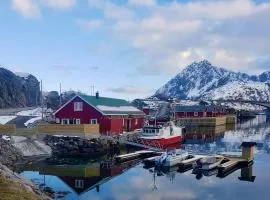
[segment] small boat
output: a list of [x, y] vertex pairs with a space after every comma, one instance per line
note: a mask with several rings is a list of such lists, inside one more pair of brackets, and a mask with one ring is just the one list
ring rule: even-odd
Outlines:
[[171, 121], [169, 122], [163, 126], [148, 126], [144, 127], [140, 138], [142, 140], [143, 144], [151, 146], [157, 146], [163, 148], [172, 144], [180, 143], [184, 140], [183, 136], [182, 132], [183, 134], [184, 127], [178, 127]]
[[147, 158], [143, 160], [143, 163], [146, 165], [153, 165], [162, 157], [160, 156], [156, 156], [148, 158]]
[[174, 150], [164, 153], [157, 162], [158, 165], [161, 165], [165, 167], [169, 167], [174, 166], [180, 163], [180, 162], [188, 157], [188, 153], [186, 151], [178, 149], [179, 150]]
[[208, 156], [210, 157], [206, 157], [199, 160], [200, 169], [205, 170], [210, 170], [215, 168], [219, 166], [220, 165], [224, 158], [223, 156]]

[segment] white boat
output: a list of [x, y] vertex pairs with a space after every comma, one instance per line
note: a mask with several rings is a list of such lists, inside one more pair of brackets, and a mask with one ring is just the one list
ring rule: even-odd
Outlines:
[[201, 159], [200, 160], [199, 162], [201, 166], [200, 169], [205, 170], [210, 170], [215, 168], [219, 166], [220, 165], [224, 158], [223, 156], [209, 156]]
[[169, 122], [163, 126], [146, 126], [144, 127], [140, 138], [143, 142], [146, 145], [155, 146], [160, 145], [158, 146], [164, 147], [169, 146], [169, 145], [183, 142], [183, 131], [184, 127], [178, 127], [172, 122], [174, 121], [171, 121]]
[[167, 167], [174, 166], [178, 164], [183, 160], [187, 158], [188, 154], [187, 152], [183, 150], [177, 149], [178, 150], [174, 150], [164, 153], [157, 162], [158, 165], [163, 165], [161, 166]]

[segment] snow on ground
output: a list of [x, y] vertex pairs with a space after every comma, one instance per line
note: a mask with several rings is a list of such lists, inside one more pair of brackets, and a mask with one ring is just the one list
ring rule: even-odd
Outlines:
[[26, 78], [31, 75], [29, 73], [21, 72], [15, 72], [15, 75], [23, 78]]
[[42, 114], [42, 108], [40, 107], [36, 108], [35, 109], [22, 111], [17, 113], [17, 116], [41, 116]]
[[10, 136], [4, 135], [2, 137], [3, 140], [9, 141], [10, 140]]
[[23, 124], [27, 127], [28, 125], [33, 123], [42, 119], [42, 117], [40, 116], [36, 117], [30, 119]]
[[25, 137], [17, 136], [12, 136], [11, 139], [13, 143], [12, 145], [18, 150], [22, 153], [23, 156], [36, 156], [47, 155], [51, 155], [52, 151], [51, 148], [44, 143], [40, 141], [33, 139], [29, 139]]
[[125, 106], [115, 107], [107, 106], [99, 105], [96, 107], [102, 111], [123, 111], [132, 112], [136, 112], [141, 111], [136, 108], [132, 106]]
[[3, 125], [16, 118], [18, 116], [0, 116], [0, 124], [2, 124]]

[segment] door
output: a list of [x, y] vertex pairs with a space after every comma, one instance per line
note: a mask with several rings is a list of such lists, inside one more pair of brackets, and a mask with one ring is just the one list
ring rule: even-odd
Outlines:
[[131, 127], [131, 120], [129, 119], [126, 120], [127, 126], [126, 127], [126, 131], [129, 132]]

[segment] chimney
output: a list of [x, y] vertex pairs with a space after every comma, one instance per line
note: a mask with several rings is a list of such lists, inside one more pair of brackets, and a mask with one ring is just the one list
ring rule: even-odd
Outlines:
[[99, 92], [97, 90], [96, 95], [96, 99], [99, 99]]

